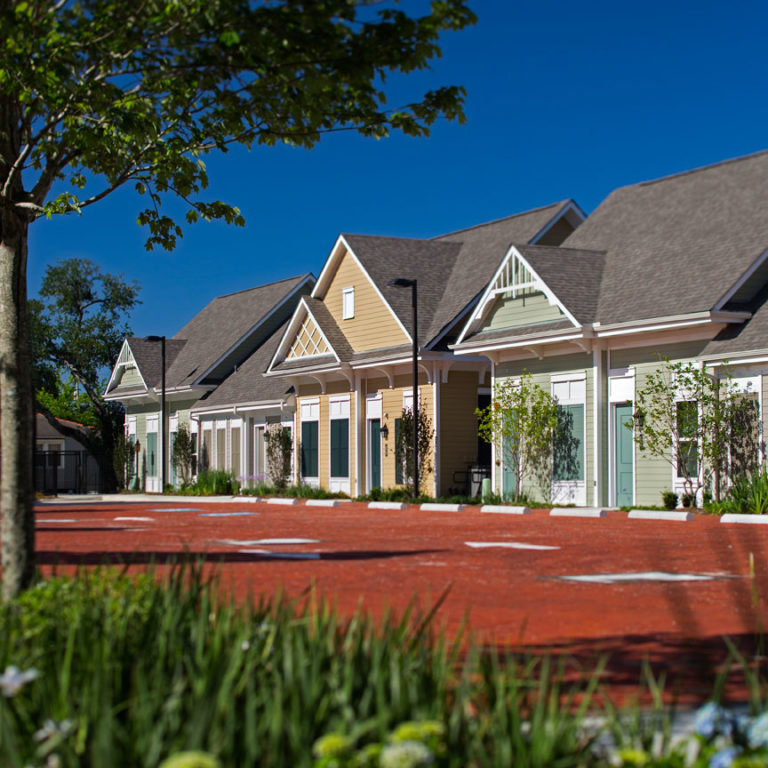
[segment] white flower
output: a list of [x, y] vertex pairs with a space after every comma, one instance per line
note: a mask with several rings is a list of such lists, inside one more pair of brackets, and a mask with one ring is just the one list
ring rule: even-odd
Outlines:
[[245, 652], [249, 650], [250, 648], [250, 643], [248, 640], [244, 640], [241, 644], [241, 650]]
[[16, 666], [8, 666], [5, 671], [0, 677], [0, 691], [4, 697], [10, 698], [16, 695], [25, 684], [35, 679], [39, 676], [39, 672], [33, 668], [21, 672]]
[[380, 768], [423, 768], [430, 765], [434, 762], [434, 755], [430, 749], [421, 742], [413, 741], [403, 741], [385, 746], [381, 753], [379, 761]]
[[58, 734], [66, 734], [72, 729], [72, 722], [66, 719], [58, 723], [51, 719], [47, 719], [44, 723], [42, 728], [37, 731], [33, 734], [33, 738], [39, 742], [43, 742]]

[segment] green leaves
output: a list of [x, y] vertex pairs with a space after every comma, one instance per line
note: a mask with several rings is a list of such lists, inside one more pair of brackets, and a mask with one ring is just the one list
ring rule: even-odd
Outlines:
[[406, 73], [426, 67], [441, 52], [437, 42], [444, 31], [461, 29], [476, 19], [463, 0], [439, 0], [423, 17], [410, 17], [395, 3], [385, 2], [380, 7], [342, 0], [308, 3], [300, 0], [260, 3], [237, 0], [150, 0], [141, 4], [109, 0], [79, 0], [53, 4], [18, 1], [0, 19], [0, 101], [6, 114], [13, 115], [19, 132], [0, 139], [0, 156], [17, 160], [0, 170], [0, 179], [10, 191], [9, 176], [27, 192], [34, 207], [20, 211], [30, 220], [42, 213], [49, 216], [85, 209], [127, 182], [152, 198], [153, 212], [142, 212], [138, 222], [149, 228], [148, 247], [173, 248], [183, 230], [159, 212], [165, 196], [177, 195], [191, 207], [187, 222], [213, 218], [242, 225], [242, 215], [233, 207], [199, 197], [209, 182], [201, 156], [234, 143], [271, 145], [282, 142], [310, 149], [326, 132], [351, 129], [379, 139], [396, 130], [412, 136], [426, 136], [436, 119], [463, 120], [464, 90], [456, 86], [439, 88], [392, 110], [383, 84], [390, 73]]

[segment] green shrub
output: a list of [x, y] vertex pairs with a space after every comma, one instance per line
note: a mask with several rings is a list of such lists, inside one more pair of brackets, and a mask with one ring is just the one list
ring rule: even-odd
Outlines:
[[[430, 617], [411, 612], [377, 626], [362, 613], [342, 622], [332, 609], [307, 599], [300, 607], [284, 600], [238, 605], [223, 597], [216, 581], [205, 577], [201, 565], [185, 562], [158, 573], [135, 577], [101, 571], [48, 580], [0, 609], [0, 766], [46, 765], [154, 768], [171, 758], [165, 765], [282, 766], [309, 768], [322, 759], [345, 759], [352, 749], [364, 765], [379, 766], [379, 756], [392, 745], [419, 741], [430, 749], [437, 766], [485, 766], [572, 767], [590, 764], [591, 736], [581, 727], [598, 675], [567, 688], [562, 682], [570, 671], [545, 659], [524, 660], [473, 650], [462, 637], [449, 644], [430, 630]], [[393, 766], [403, 750], [388, 750]], [[15, 674], [19, 689], [11, 690]]]
[[205, 470], [198, 473], [196, 481], [184, 491], [193, 495], [235, 495], [239, 493], [240, 489], [240, 484], [231, 472], [223, 470]]
[[670, 511], [676, 509], [678, 505], [678, 495], [672, 491], [663, 491], [662, 494], [663, 508]]
[[742, 514], [766, 514], [768, 510], [768, 471], [764, 468], [760, 468], [752, 472], [737, 475], [723, 500], [711, 503], [711, 510], [719, 514], [729, 513]]

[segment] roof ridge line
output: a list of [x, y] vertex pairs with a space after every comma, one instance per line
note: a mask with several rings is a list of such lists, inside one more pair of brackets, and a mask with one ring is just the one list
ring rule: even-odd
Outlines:
[[498, 223], [544, 210], [548, 208], [554, 208], [562, 206], [568, 203], [576, 203], [571, 197], [563, 200], [552, 203], [494, 219], [488, 221], [436, 235], [427, 240], [433, 240], [470, 231], [484, 227], [493, 225]]
[[768, 149], [761, 150], [745, 155], [725, 159], [717, 162], [704, 165], [678, 172], [670, 174], [654, 179], [639, 182], [617, 188], [622, 189], [635, 187], [648, 186], [661, 182], [680, 177], [691, 175], [719, 167], [744, 161], [753, 159], [762, 155], [768, 154]]
[[212, 299], [209, 304], [221, 299], [252, 291], [270, 287], [283, 283], [313, 276], [312, 272], [307, 272], [302, 274], [262, 284], [248, 288], [217, 296]]

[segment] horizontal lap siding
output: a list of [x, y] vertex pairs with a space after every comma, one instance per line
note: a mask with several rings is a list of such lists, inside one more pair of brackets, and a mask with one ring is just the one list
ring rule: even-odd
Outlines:
[[[409, 343], [409, 340], [389, 309], [360, 268], [353, 257], [347, 253], [342, 260], [324, 296], [323, 301], [347, 339], [354, 351], [363, 351]], [[342, 309], [342, 290], [354, 286], [354, 317], [344, 320]]]
[[534, 324], [562, 319], [564, 316], [559, 307], [551, 305], [544, 294], [539, 293], [515, 298], [502, 298], [493, 309], [485, 325], [483, 330], [492, 330], [525, 326]]
[[144, 386], [144, 383], [139, 373], [138, 369], [134, 366], [126, 366], [123, 371], [117, 390], [124, 388], [130, 388], [138, 386]]
[[[645, 387], [649, 376], [663, 364], [665, 359], [675, 362], [685, 362], [695, 359], [702, 349], [705, 342], [694, 341], [661, 346], [632, 348], [610, 351], [610, 365], [612, 369], [634, 369], [636, 391]], [[658, 505], [662, 503], [661, 492], [672, 489], [673, 481], [673, 464], [665, 458], [651, 455], [646, 451], [641, 451], [635, 443], [635, 504], [640, 505]]]
[[[527, 372], [531, 374], [533, 382], [547, 392], [551, 393], [551, 375], [556, 374], [586, 374], [585, 387], [585, 446], [584, 444], [586, 497], [587, 503], [591, 503], [594, 484], [594, 396], [592, 354], [577, 353], [576, 354], [545, 358], [541, 360], [533, 359], [499, 364], [496, 369], [497, 380], [518, 377]], [[525, 478], [524, 484], [526, 491], [538, 500], [548, 501], [551, 497], [551, 488], [546, 484], [539, 483], [534, 477]]]

